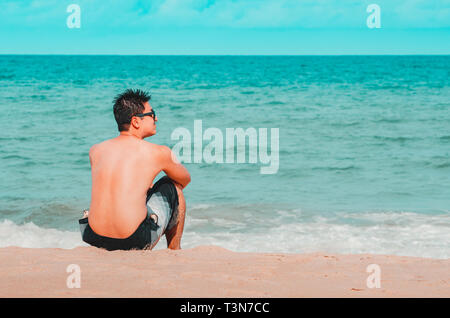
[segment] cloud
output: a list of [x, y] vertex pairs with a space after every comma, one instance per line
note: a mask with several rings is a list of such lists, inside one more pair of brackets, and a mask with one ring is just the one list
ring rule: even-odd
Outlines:
[[[287, 27], [323, 27], [334, 23], [349, 25], [357, 23], [358, 17], [348, 19], [345, 9], [349, 12], [356, 10], [357, 12], [363, 9], [360, 1], [347, 1], [344, 6], [338, 5], [338, 1], [312, 0], [263, 0], [259, 1], [253, 0], [218, 0], [214, 1], [200, 0], [164, 0], [148, 16], [154, 24], [160, 25], [230, 27], [260, 28]], [[341, 17], [343, 12], [346, 18]]]
[[163, 0], [155, 2], [152, 8], [147, 15], [150, 22], [157, 25], [223, 27], [266, 28], [282, 28], [287, 27], [312, 28], [364, 27], [367, 15], [366, 9], [369, 4], [374, 3], [380, 5], [384, 25], [400, 28], [409, 28], [450, 27], [450, 0], [374, 0], [368, 1], [352, 0], [203, 0]]
[[363, 28], [368, 14], [365, 10], [370, 3], [377, 3], [381, 8], [382, 28], [450, 28], [450, 0], [288, 0], [136, 0], [132, 1], [112, 0], [108, 1], [98, 0], [45, 0], [21, 1], [3, 0], [2, 19], [1, 25], [9, 24], [16, 25], [20, 23], [30, 25], [60, 23], [67, 15], [65, 8], [72, 3], [78, 3], [88, 24], [83, 25], [125, 27], [215, 27], [238, 28]]

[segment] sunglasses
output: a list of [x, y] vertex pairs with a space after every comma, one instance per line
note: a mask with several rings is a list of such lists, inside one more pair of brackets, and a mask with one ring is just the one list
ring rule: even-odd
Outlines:
[[156, 114], [154, 110], [151, 111], [151, 112], [139, 114], [135, 114], [134, 116], [141, 117], [141, 118], [146, 116], [150, 116], [154, 119], [152, 120], [155, 120]]

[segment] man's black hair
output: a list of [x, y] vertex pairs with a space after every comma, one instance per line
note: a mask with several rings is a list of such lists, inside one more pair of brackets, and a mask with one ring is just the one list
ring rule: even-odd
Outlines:
[[143, 104], [147, 102], [151, 99], [151, 95], [146, 92], [139, 89], [134, 90], [132, 89], [128, 89], [121, 94], [120, 94], [115, 97], [113, 110], [115, 119], [117, 123], [119, 131], [126, 131], [129, 129], [132, 117], [143, 112], [145, 108]]

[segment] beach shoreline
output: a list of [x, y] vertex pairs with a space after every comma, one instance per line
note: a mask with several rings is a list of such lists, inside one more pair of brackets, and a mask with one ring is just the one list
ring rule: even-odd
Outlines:
[[[92, 247], [78, 247], [73, 249], [5, 247], [0, 249], [0, 297], [166, 297], [170, 298], [191, 297], [237, 297], [241, 298], [260, 297], [427, 297], [450, 297], [450, 259], [436, 259], [400, 256], [366, 254], [344, 255], [324, 253], [297, 254], [275, 253], [253, 253], [233, 252], [217, 246], [199, 246], [192, 249], [144, 251], [108, 251]], [[367, 279], [373, 272], [367, 272], [367, 267], [372, 264], [378, 265], [380, 270], [380, 288], [368, 288]], [[78, 267], [80, 288], [76, 288], [74, 276], [78, 271], [73, 269]]]

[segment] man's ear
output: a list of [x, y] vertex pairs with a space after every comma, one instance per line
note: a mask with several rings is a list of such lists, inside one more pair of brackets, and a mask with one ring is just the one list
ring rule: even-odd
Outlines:
[[140, 123], [138, 119], [138, 117], [134, 116], [131, 119], [130, 125], [132, 125], [135, 129], [139, 129], [140, 125]]

